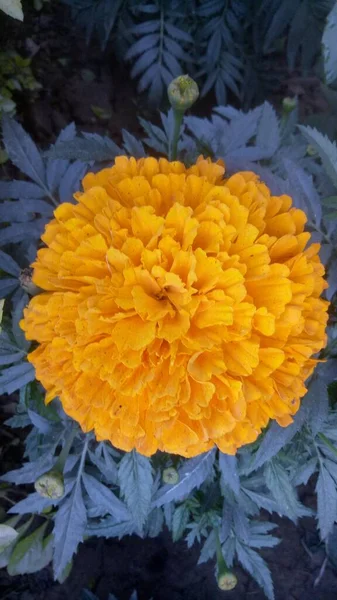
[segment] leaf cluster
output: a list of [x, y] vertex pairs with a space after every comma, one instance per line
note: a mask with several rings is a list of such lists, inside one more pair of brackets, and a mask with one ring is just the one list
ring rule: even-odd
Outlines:
[[0, 53], [0, 118], [4, 115], [14, 116], [16, 109], [16, 100], [17, 95], [24, 92], [31, 95], [31, 100], [41, 88], [41, 84], [36, 81], [31, 68], [31, 58], [24, 58], [15, 52], [8, 51]]
[[[18, 534], [0, 554], [0, 564], [13, 573], [33, 572], [52, 560], [56, 579], [62, 580], [70, 570], [73, 556], [81, 542], [89, 536], [120, 537], [126, 535], [157, 536], [166, 525], [175, 540], [185, 539], [189, 547], [197, 541], [202, 545], [199, 562], [214, 560], [218, 535], [223, 556], [228, 566], [239, 563], [254, 577], [270, 599], [274, 597], [270, 572], [259, 552], [259, 548], [275, 546], [279, 541], [272, 533], [274, 527], [261, 511], [284, 516], [296, 522], [303, 516], [316, 516], [320, 535], [331, 553], [337, 517], [337, 447], [336, 376], [337, 334], [335, 322], [332, 317], [325, 356], [308, 385], [308, 391], [292, 424], [284, 429], [273, 422], [256, 443], [241, 448], [236, 457], [226, 456], [215, 450], [188, 460], [159, 453], [150, 459], [135, 452], [125, 453], [116, 450], [107, 443], [97, 443], [92, 435], [75, 430], [64, 469], [65, 493], [59, 500], [43, 498], [31, 489], [25, 497], [10, 507], [4, 524], [16, 530]], [[122, 147], [118, 147], [107, 137], [89, 134], [77, 135], [73, 125], [67, 126], [49, 152], [42, 154], [16, 121], [3, 120], [4, 145], [11, 160], [24, 176], [0, 185], [2, 218], [0, 263], [2, 296], [8, 295], [0, 342], [0, 393], [19, 391], [18, 413], [6, 423], [12, 427], [31, 427], [26, 442], [25, 465], [3, 476], [2, 481], [6, 482], [5, 499], [17, 498], [15, 485], [31, 485], [42, 475], [54, 467], [74, 427], [57, 400], [45, 408], [42, 389], [34, 380], [34, 371], [25, 358], [30, 348], [18, 325], [28, 297], [20, 282], [21, 270], [34, 259], [43, 227], [60, 201], [70, 201], [85, 171], [109, 165], [118, 154], [146, 155], [148, 147], [165, 156], [170, 146], [174, 128], [173, 114], [160, 114], [160, 123], [155, 125], [143, 119], [144, 139], [138, 140], [124, 130]], [[246, 113], [227, 106], [216, 107], [209, 119], [185, 117], [178, 149], [180, 158], [190, 165], [200, 153], [225, 161], [228, 174], [242, 168], [258, 172], [275, 194], [290, 193], [296, 205], [306, 212], [312, 236], [323, 245], [321, 252], [330, 285], [327, 296], [335, 307], [337, 286], [336, 231], [337, 146], [317, 130], [297, 125], [297, 109], [280, 119], [268, 102]], [[316, 487], [317, 515], [302, 504], [298, 496], [298, 486], [307, 483], [311, 477]], [[168, 467], [176, 473], [173, 484], [164, 481]]]
[[[196, 0], [179, 2], [175, 0], [119, 0], [112, 3], [108, 0], [62, 0], [70, 6], [74, 21], [85, 30], [87, 42], [95, 35], [104, 49], [109, 39], [113, 45], [114, 54], [131, 66], [131, 77], [137, 79], [139, 92], [146, 91], [150, 102], [158, 105], [169, 82], [183, 72], [187, 72], [195, 78], [200, 86], [202, 95], [214, 90], [218, 102], [225, 104], [229, 93], [239, 98], [247, 107], [265, 97], [265, 90], [276, 86], [282, 70], [282, 63], [287, 62], [290, 69], [299, 66], [305, 74], [321, 52], [322, 33], [327, 15], [331, 9], [323, 38], [325, 63], [328, 82], [335, 78], [335, 47], [333, 43], [336, 24], [336, 11], [333, 0], [318, 2], [314, 0], [221, 0]], [[279, 63], [281, 71], [277, 72]]]

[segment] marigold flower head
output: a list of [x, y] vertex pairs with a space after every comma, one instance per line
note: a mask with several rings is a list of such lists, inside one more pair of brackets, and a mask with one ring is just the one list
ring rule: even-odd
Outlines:
[[34, 267], [33, 283], [46, 291], [31, 299], [22, 322], [27, 337], [40, 343], [28, 357], [47, 391], [46, 402], [59, 395], [66, 413], [79, 422], [84, 432], [94, 429], [98, 440], [109, 440], [120, 449], [151, 455], [159, 449], [190, 458], [215, 446], [232, 455], [241, 445], [253, 442], [272, 418], [284, 427], [290, 423], [306, 390], [305, 383], [317, 361], [313, 356], [324, 346], [328, 303], [319, 297], [326, 286], [317, 243], [307, 246], [311, 235], [304, 231], [305, 212], [293, 207], [290, 196], [274, 196], [253, 172], [241, 172], [225, 179], [223, 164], [201, 159], [191, 167], [164, 159], [117, 157], [114, 166], [83, 178], [83, 192], [75, 195], [76, 202], [59, 205], [42, 238], [47, 247], [40, 249]]

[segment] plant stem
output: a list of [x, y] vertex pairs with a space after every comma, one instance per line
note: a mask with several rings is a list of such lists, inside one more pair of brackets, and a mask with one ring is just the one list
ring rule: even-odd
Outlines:
[[323, 433], [319, 433], [318, 436], [329, 449], [336, 455], [337, 455], [337, 449], [331, 442]]
[[174, 162], [177, 158], [177, 156], [178, 144], [181, 126], [183, 121], [184, 111], [173, 109], [174, 117], [174, 128], [170, 151], [170, 160]]
[[74, 440], [78, 432], [78, 430], [77, 425], [73, 424], [72, 429], [67, 440], [66, 441], [58, 458], [55, 464], [54, 469], [62, 473], [64, 469], [65, 463], [67, 459]]
[[218, 573], [220, 574], [224, 574], [228, 572], [229, 572], [229, 570], [223, 556], [222, 551], [219, 535], [218, 531], [216, 530], [215, 529], [216, 545], [216, 553], [217, 559]]

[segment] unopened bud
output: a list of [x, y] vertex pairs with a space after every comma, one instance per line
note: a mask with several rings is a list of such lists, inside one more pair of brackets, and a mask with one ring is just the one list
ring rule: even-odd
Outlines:
[[181, 111], [185, 111], [189, 108], [195, 103], [199, 96], [199, 91], [197, 83], [188, 75], [181, 75], [176, 78], [169, 84], [168, 89], [168, 97], [171, 105], [173, 109]]
[[296, 98], [286, 97], [285, 97], [282, 102], [283, 111], [285, 114], [289, 114], [296, 108], [297, 104], [297, 102]]
[[56, 470], [52, 470], [40, 476], [36, 481], [34, 485], [36, 490], [42, 497], [52, 499], [57, 499], [61, 498], [64, 494], [64, 481], [63, 474]]
[[34, 270], [30, 267], [23, 269], [20, 274], [19, 279], [21, 287], [30, 295], [33, 296], [37, 295], [41, 291], [39, 287], [34, 284], [32, 280], [33, 271]]
[[229, 591], [234, 589], [236, 587], [237, 583], [237, 578], [234, 574], [230, 572], [226, 572], [218, 577], [218, 586], [221, 590], [225, 591]]
[[179, 479], [179, 475], [178, 471], [174, 468], [173, 467], [169, 467], [163, 470], [162, 478], [164, 483], [170, 484], [174, 484], [178, 483]]
[[316, 150], [313, 146], [309, 144], [306, 149], [306, 153], [307, 155], [312, 157], [318, 154]]

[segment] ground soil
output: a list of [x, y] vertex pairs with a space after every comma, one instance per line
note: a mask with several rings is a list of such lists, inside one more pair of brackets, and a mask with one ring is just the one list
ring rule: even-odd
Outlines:
[[[147, 105], [146, 98], [139, 98], [134, 83], [130, 81], [126, 68], [117, 63], [111, 46], [103, 53], [94, 43], [86, 47], [83, 37], [72, 26], [63, 4], [54, 8], [51, 4], [40, 13], [27, 10], [24, 25], [9, 19], [0, 17], [1, 49], [10, 48], [33, 57], [32, 65], [36, 78], [42, 85], [42, 91], [33, 98], [27, 95], [17, 97], [18, 115], [24, 126], [41, 146], [46, 146], [53, 142], [61, 129], [72, 121], [82, 130], [109, 134], [118, 144], [121, 139], [121, 128], [127, 129], [135, 135], [142, 134], [137, 118], [138, 113], [146, 118], [157, 119], [157, 113]], [[239, 585], [231, 592], [221, 592], [216, 585], [213, 562], [197, 566], [199, 550], [196, 546], [189, 550], [184, 541], [173, 544], [168, 533], [164, 533], [157, 538], [143, 540], [136, 537], [127, 537], [120, 541], [92, 539], [81, 545], [71, 574], [63, 585], [53, 582], [51, 567], [36, 574], [10, 578], [5, 570], [0, 570], [0, 600], [79, 600], [83, 588], [90, 588], [100, 600], [106, 600], [110, 591], [120, 600], [128, 600], [133, 590], [137, 589], [139, 600], [245, 600], [263, 600], [265, 597], [252, 578], [239, 568], [235, 569]], [[270, 566], [275, 586], [276, 600], [337, 600], [337, 575], [326, 559], [324, 547], [319, 544], [314, 519], [304, 519], [296, 526], [288, 520], [275, 517], [278, 527], [275, 533], [283, 540], [278, 547], [261, 553]], [[320, 91], [319, 81], [316, 77], [302, 78], [296, 73], [286, 73], [281, 69], [283, 76], [270, 98], [277, 106], [285, 95], [299, 95], [302, 115], [326, 111], [326, 103]], [[21, 460], [20, 441], [10, 430], [0, 425], [0, 456], [2, 467], [15, 468]], [[210, 97], [198, 104], [196, 112], [209, 117], [215, 99]], [[311, 507], [315, 503], [312, 484], [302, 492], [302, 501]], [[15, 399], [0, 410], [2, 421], [10, 415], [15, 405]], [[98, 106], [111, 115], [104, 119], [96, 118], [91, 106]]]
[[[118, 600], [129, 600], [132, 590], [138, 590], [138, 600], [210, 600], [265, 600], [265, 596], [251, 577], [238, 567], [234, 569], [238, 579], [238, 586], [232, 592], [223, 592], [218, 589], [214, 575], [214, 564], [211, 562], [198, 566], [199, 548], [188, 549], [185, 542], [173, 543], [166, 532], [157, 538], [143, 540], [134, 536], [125, 538], [120, 541], [91, 539], [81, 546], [74, 562], [74, 567], [66, 582], [61, 585], [53, 582], [51, 569], [47, 568], [36, 574], [10, 578], [4, 569], [0, 574], [0, 600], [80, 600], [83, 588], [91, 589], [100, 600], [108, 600], [108, 593], [114, 593]], [[275, 517], [274, 521], [279, 525], [275, 533], [283, 538], [279, 547], [261, 553], [271, 569], [274, 582], [276, 600], [337, 600], [337, 577], [332, 568], [327, 564], [321, 579], [320, 572], [325, 560], [324, 548], [317, 546], [318, 541], [313, 519], [303, 519], [297, 527], [289, 521]]]

